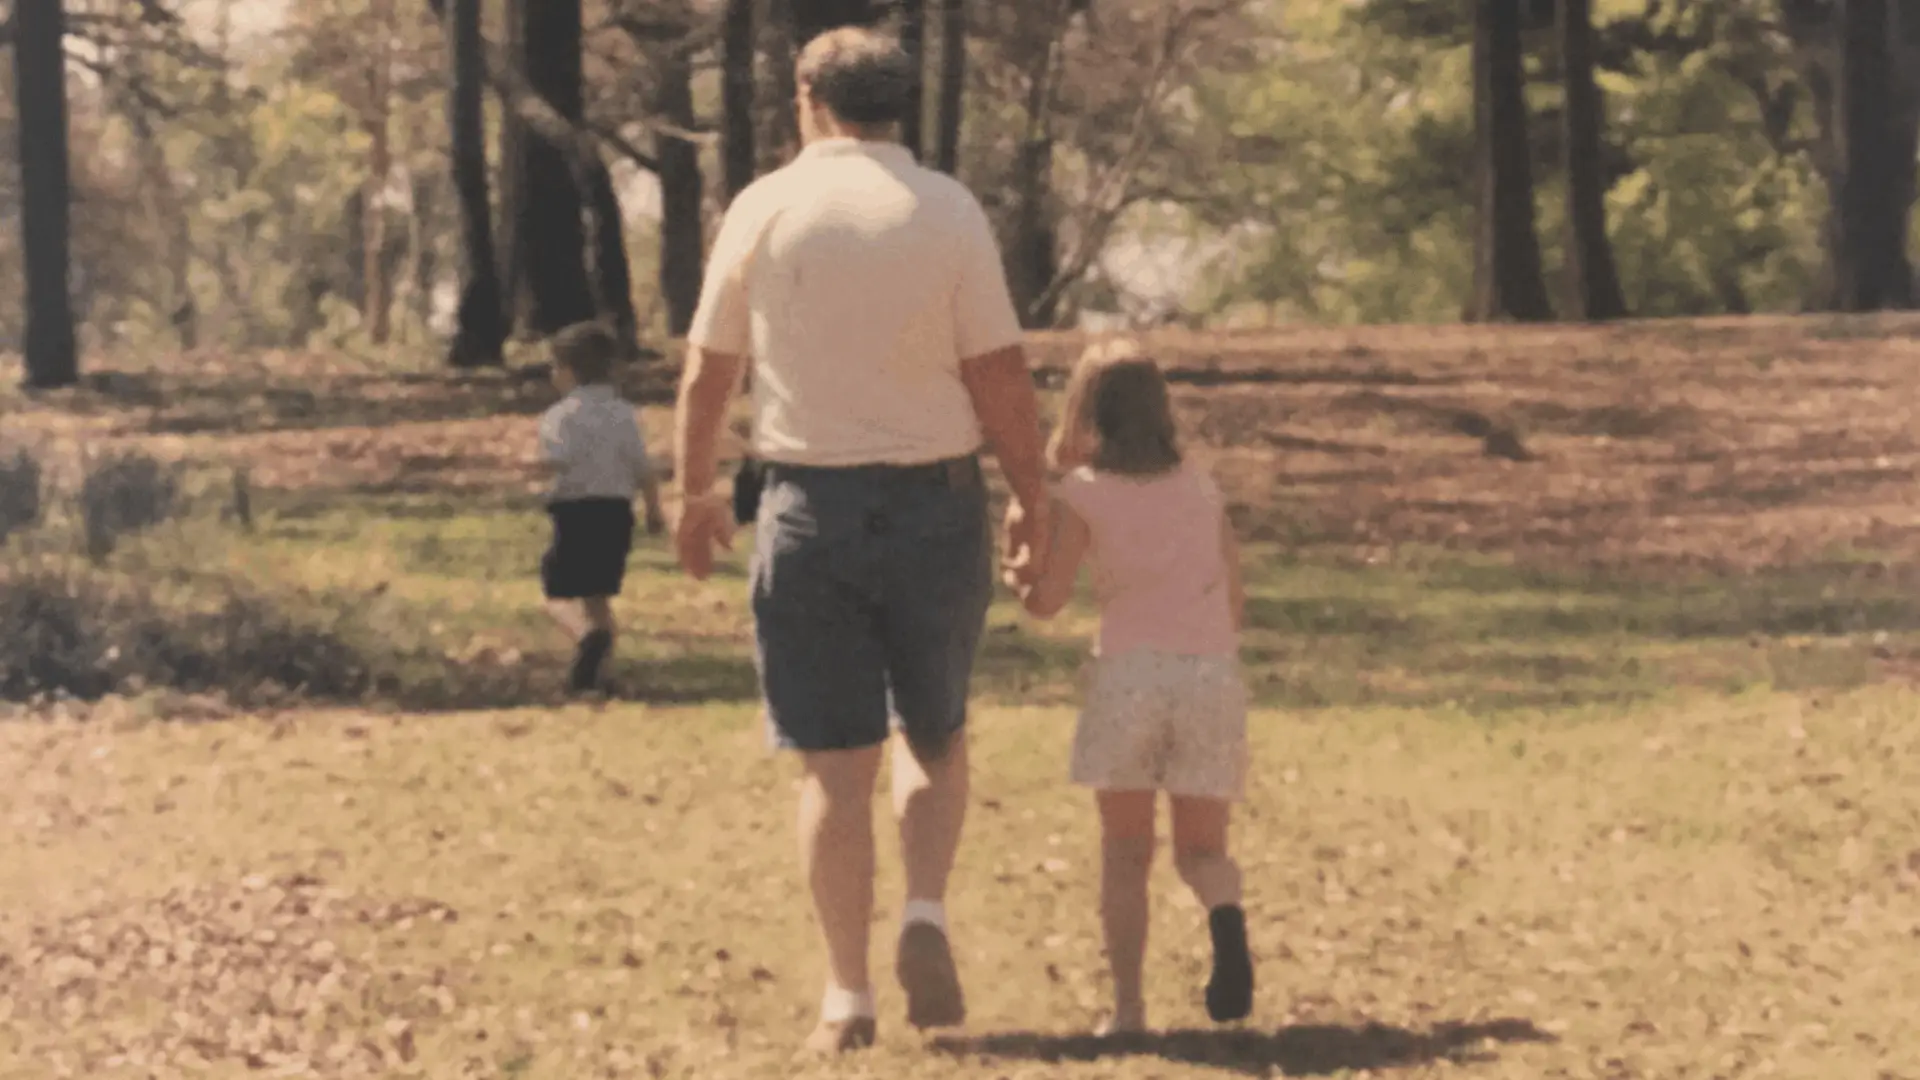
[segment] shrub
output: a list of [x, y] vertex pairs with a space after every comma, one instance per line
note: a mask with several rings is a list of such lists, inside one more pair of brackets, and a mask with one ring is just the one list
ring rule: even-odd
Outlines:
[[13, 533], [33, 526], [39, 522], [43, 510], [42, 493], [43, 470], [38, 460], [23, 448], [15, 451], [11, 461], [0, 459], [0, 545]]
[[111, 553], [122, 538], [172, 519], [183, 511], [178, 470], [144, 454], [133, 452], [99, 459], [88, 464], [79, 494], [86, 550], [90, 557], [100, 559]]
[[375, 667], [328, 615], [316, 607], [303, 611], [299, 599], [261, 596], [227, 584], [225, 598], [208, 606], [169, 606], [150, 590], [101, 573], [43, 561], [29, 566], [0, 568], [0, 700], [25, 701], [57, 693], [90, 700], [112, 693], [163, 687], [188, 692], [220, 691], [238, 703], [294, 694], [330, 700], [350, 700], [366, 693], [376, 684]]

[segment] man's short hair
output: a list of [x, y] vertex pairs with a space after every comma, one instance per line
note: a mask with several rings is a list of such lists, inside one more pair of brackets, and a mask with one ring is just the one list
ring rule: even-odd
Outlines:
[[880, 126], [903, 121], [909, 107], [914, 78], [913, 63], [896, 37], [864, 27], [842, 27], [817, 36], [804, 47], [797, 62], [797, 80], [808, 88], [813, 99], [846, 123], [863, 126]]
[[599, 321], [587, 321], [568, 326], [554, 335], [550, 345], [554, 361], [569, 370], [580, 383], [607, 382], [611, 377], [614, 364], [621, 351], [619, 339], [610, 327]]

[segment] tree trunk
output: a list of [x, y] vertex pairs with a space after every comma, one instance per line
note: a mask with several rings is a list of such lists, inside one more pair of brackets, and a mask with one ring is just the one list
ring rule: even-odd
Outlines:
[[766, 126], [758, 147], [765, 155], [760, 164], [766, 170], [777, 168], [792, 159], [798, 148], [799, 138], [796, 105], [797, 89], [794, 59], [799, 47], [791, 5], [785, 0], [773, 0], [764, 30], [766, 51], [770, 54], [775, 102], [765, 112]]
[[21, 180], [21, 224], [26, 283], [25, 380], [28, 386], [41, 389], [69, 386], [78, 381], [78, 363], [69, 280], [70, 179], [64, 56], [65, 17], [61, 0], [25, 0], [14, 9], [17, 133]]
[[[656, 140], [662, 205], [659, 283], [667, 311], [668, 334], [675, 339], [684, 337], [691, 326], [701, 292], [703, 233], [702, 210], [704, 183], [697, 146], [681, 138], [664, 135]], [[658, 93], [654, 111], [669, 123], [684, 129], [696, 126], [692, 85], [693, 69], [684, 51], [676, 46], [657, 63]], [[738, 164], [728, 152], [729, 171]]]
[[723, 65], [722, 81], [723, 179], [725, 194], [729, 202], [750, 184], [757, 174], [754, 110], [755, 98], [754, 65], [756, 54], [754, 0], [728, 0], [724, 18], [722, 47]]
[[1563, 142], [1567, 189], [1567, 260], [1569, 293], [1578, 316], [1593, 321], [1611, 320], [1627, 314], [1609, 238], [1605, 203], [1607, 184], [1602, 156], [1602, 108], [1594, 73], [1594, 43], [1590, 0], [1558, 0], [1562, 79], [1565, 97]]
[[440, 190], [428, 173], [420, 172], [412, 177], [412, 211], [409, 216], [410, 274], [409, 292], [411, 319], [403, 339], [410, 344], [413, 329], [424, 331], [431, 326], [434, 312], [434, 296], [441, 269], [436, 223]]
[[[572, 324], [594, 318], [598, 311], [586, 266], [586, 239], [582, 215], [583, 191], [563, 150], [544, 139], [522, 137], [522, 183], [517, 193], [515, 242], [530, 300], [529, 327], [538, 334], [550, 334]], [[532, 87], [565, 119], [578, 124], [583, 115], [581, 0], [525, 0], [522, 63]]]
[[182, 349], [190, 351], [198, 347], [198, 311], [191, 284], [192, 248], [191, 222], [178, 187], [175, 183], [158, 134], [143, 103], [134, 100], [121, 107], [132, 128], [138, 147], [146, 188], [143, 199], [147, 213], [162, 222], [162, 242], [165, 246], [169, 283], [164, 306]]
[[1910, 143], [1905, 161], [1895, 160], [1903, 140], [1896, 128], [1888, 0], [1840, 0], [1836, 114], [1839, 165], [1831, 193], [1835, 217], [1833, 261], [1834, 302], [1838, 310], [1859, 312], [1912, 306], [1912, 271], [1906, 255], [1906, 229], [1912, 202], [1902, 200], [1902, 175], [1914, 169]]
[[1478, 199], [1474, 296], [1468, 314], [1481, 321], [1514, 320], [1544, 321], [1553, 318], [1552, 306], [1545, 284], [1537, 235], [1524, 86], [1520, 0], [1475, 0], [1473, 53]]
[[633, 298], [632, 276], [625, 240], [625, 218], [609, 169], [596, 158], [585, 171], [584, 184], [589, 194], [587, 213], [593, 237], [592, 266], [593, 301], [597, 317], [609, 321], [623, 344], [632, 352], [638, 348], [638, 320]]
[[[530, 304], [523, 267], [525, 260], [519, 218], [524, 201], [526, 148], [529, 137], [527, 121], [503, 101], [500, 119], [500, 155], [496, 220], [499, 224], [496, 246], [497, 275], [500, 281], [503, 329], [510, 337], [517, 326], [524, 329], [530, 317]], [[524, 57], [526, 7], [530, 0], [504, 0], [504, 20], [505, 56], [517, 59]]]
[[1011, 237], [1005, 247], [1010, 290], [1024, 327], [1035, 330], [1053, 325], [1055, 300], [1049, 292], [1058, 268], [1056, 229], [1050, 204], [1054, 143], [1052, 123], [1057, 87], [1064, 61], [1061, 35], [1067, 24], [1071, 0], [1053, 0], [1050, 11], [1035, 12], [1039, 21], [1027, 32], [1036, 49], [1026, 65], [1030, 72], [1024, 118], [1025, 130], [1017, 156], [1013, 181], [1014, 213]]
[[958, 167], [966, 74], [967, 21], [965, 0], [940, 0], [942, 18], [940, 80], [937, 107], [935, 165], [942, 173], [955, 174]]
[[816, 36], [829, 30], [848, 25], [871, 26], [879, 20], [880, 12], [873, 0], [789, 0], [796, 49], [801, 49]]
[[1920, 90], [1911, 91], [1902, 114], [1897, 114], [1888, 152], [1894, 173], [1892, 178], [1893, 194], [1890, 206], [1897, 219], [1890, 223], [1890, 236], [1896, 238], [1894, 252], [1896, 283], [1904, 283], [1901, 306], [1910, 308], [1920, 303], [1920, 280], [1915, 279], [1915, 268], [1906, 240], [1911, 234], [1912, 210], [1920, 199]]
[[1048, 205], [1053, 149], [1050, 134], [1030, 139], [1022, 146], [1016, 168], [1015, 191], [1017, 199], [1013, 235], [1006, 254], [1010, 290], [1024, 327], [1034, 330], [1053, 325], [1055, 303], [1049, 293], [1058, 268], [1056, 232]]
[[[449, 101], [452, 170], [462, 224], [462, 279], [455, 334], [446, 356], [450, 365], [461, 368], [501, 365], [508, 326], [493, 240], [484, 125], [484, 61], [481, 14], [482, 0], [452, 0], [448, 27], [452, 85]], [[510, 118], [503, 121], [508, 127], [517, 124]]]
[[393, 282], [387, 267], [388, 216], [385, 197], [392, 171], [391, 122], [391, 48], [394, 31], [394, 0], [374, 0], [371, 20], [375, 34], [368, 78], [369, 95], [364, 120], [370, 143], [362, 222], [365, 293], [363, 299], [363, 324], [373, 345], [384, 345], [390, 340]]
[[926, 74], [926, 52], [927, 30], [925, 20], [925, 0], [898, 0], [900, 41], [912, 64], [913, 76], [909, 91], [907, 112], [901, 127], [901, 140], [917, 160], [925, 161], [926, 151], [924, 140], [924, 105]]

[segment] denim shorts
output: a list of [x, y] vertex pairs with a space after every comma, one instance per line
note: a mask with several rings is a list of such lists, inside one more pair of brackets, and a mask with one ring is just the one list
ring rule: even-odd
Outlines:
[[987, 496], [979, 462], [970, 457], [923, 466], [794, 467], [768, 463], [758, 514], [751, 580], [757, 664], [774, 746], [805, 751], [853, 749], [880, 744], [888, 737], [891, 720], [920, 752], [937, 756], [965, 723], [971, 676], [993, 590], [993, 547], [987, 519]]

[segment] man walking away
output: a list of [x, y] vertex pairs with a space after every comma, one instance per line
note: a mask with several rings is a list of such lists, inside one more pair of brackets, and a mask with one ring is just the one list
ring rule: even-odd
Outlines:
[[714, 492], [716, 447], [727, 403], [752, 360], [753, 454], [765, 469], [751, 577], [757, 660], [773, 739], [800, 755], [804, 776], [799, 823], [804, 861], [830, 972], [811, 1049], [833, 1053], [871, 1044], [876, 1034], [868, 958], [875, 857], [870, 805], [893, 714], [903, 735], [892, 754], [892, 783], [907, 890], [896, 968], [914, 1026], [958, 1025], [966, 1008], [948, 940], [944, 903], [968, 799], [967, 692], [995, 576], [979, 450], [990, 443], [1013, 493], [1006, 526], [1009, 552], [1030, 550], [1046, 535], [1043, 451], [1036, 399], [997, 246], [980, 203], [958, 181], [919, 166], [891, 134], [906, 110], [912, 68], [897, 41], [868, 30], [848, 27], [809, 42], [798, 63], [798, 108], [804, 147], [794, 162], [753, 184], [730, 205], [716, 241], [690, 340], [675, 433], [683, 506], [675, 537], [682, 566], [704, 579], [732, 531], [729, 503]]

